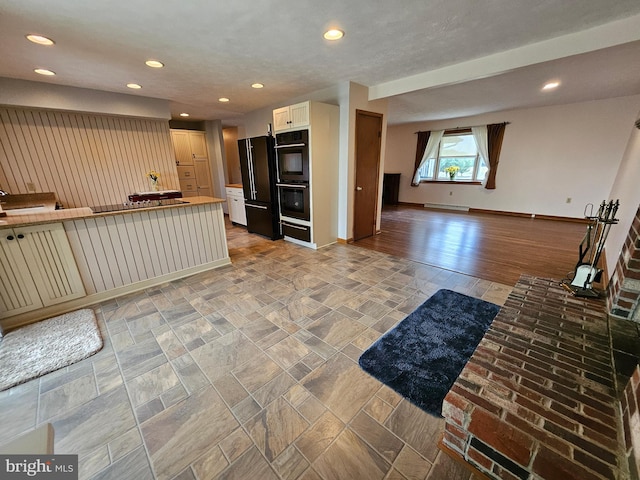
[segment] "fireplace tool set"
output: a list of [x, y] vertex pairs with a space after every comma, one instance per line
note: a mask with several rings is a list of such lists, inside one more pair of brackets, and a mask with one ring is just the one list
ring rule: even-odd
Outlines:
[[593, 283], [600, 282], [603, 270], [598, 265], [611, 226], [619, 222], [615, 217], [619, 207], [619, 200], [614, 201], [602, 202], [599, 207], [597, 214], [593, 216], [593, 204], [587, 204], [585, 208], [585, 218], [589, 221], [585, 235], [579, 246], [579, 259], [576, 265], [572, 280], [561, 281], [561, 286], [577, 297], [584, 297], [597, 298], [602, 294], [593, 287]]

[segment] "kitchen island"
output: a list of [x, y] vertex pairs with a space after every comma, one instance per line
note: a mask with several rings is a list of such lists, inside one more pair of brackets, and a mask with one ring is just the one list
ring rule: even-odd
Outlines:
[[225, 200], [209, 197], [191, 197], [182, 199], [185, 203], [94, 214], [88, 207], [2, 217], [0, 225], [0, 321], [5, 330], [83, 307], [203, 271], [229, 264], [230, 260], [227, 248], [222, 204]]

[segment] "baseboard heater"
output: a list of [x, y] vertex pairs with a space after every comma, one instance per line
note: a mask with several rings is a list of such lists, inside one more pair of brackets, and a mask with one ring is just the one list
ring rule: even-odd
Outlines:
[[449, 205], [445, 204], [437, 204], [425, 203], [423, 206], [426, 208], [442, 209], [468, 212], [469, 211], [469, 207], [465, 206]]

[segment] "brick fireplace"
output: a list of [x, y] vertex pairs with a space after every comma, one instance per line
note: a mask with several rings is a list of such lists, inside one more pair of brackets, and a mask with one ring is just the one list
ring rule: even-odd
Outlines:
[[622, 436], [620, 405], [616, 388], [606, 305], [604, 299], [596, 300], [574, 297], [561, 288], [558, 281], [536, 278], [523, 275], [445, 399], [443, 409], [446, 425], [441, 446], [451, 454], [462, 459], [490, 478], [503, 479], [522, 479], [603, 480], [621, 478], [627, 469], [626, 450]]
[[620, 255], [609, 283], [607, 294], [610, 314], [620, 318], [640, 322], [640, 310], [639, 306], [640, 294], [640, 207], [639, 207], [628, 233]]

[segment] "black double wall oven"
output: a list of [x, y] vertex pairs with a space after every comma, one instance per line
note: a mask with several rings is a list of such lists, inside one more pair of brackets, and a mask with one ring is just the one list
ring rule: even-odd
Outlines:
[[284, 235], [307, 242], [311, 241], [310, 228], [310, 186], [308, 129], [286, 132], [276, 134], [276, 158], [278, 181], [277, 183], [280, 207], [281, 223]]

